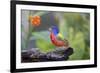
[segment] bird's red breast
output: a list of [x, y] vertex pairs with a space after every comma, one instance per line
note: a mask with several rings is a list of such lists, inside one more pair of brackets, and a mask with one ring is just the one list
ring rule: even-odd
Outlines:
[[65, 45], [64, 41], [60, 40], [57, 39], [53, 32], [51, 32], [50, 35], [51, 42], [56, 46], [60, 47]]

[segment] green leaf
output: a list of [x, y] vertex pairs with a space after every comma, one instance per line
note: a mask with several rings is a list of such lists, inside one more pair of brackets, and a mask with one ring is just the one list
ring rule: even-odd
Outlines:
[[46, 41], [49, 42], [50, 42], [50, 38], [49, 33], [50, 35], [49, 31], [42, 31], [38, 32], [32, 32], [32, 36], [37, 39], [41, 39]]
[[54, 50], [55, 46], [53, 44], [42, 39], [40, 39], [36, 41], [36, 45], [37, 45], [41, 52], [46, 53], [51, 51]]

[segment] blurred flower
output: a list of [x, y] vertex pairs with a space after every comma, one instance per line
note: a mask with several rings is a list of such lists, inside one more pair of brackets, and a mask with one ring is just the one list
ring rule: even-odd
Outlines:
[[34, 26], [39, 26], [41, 22], [41, 20], [40, 16], [30, 16], [29, 19], [30, 23]]

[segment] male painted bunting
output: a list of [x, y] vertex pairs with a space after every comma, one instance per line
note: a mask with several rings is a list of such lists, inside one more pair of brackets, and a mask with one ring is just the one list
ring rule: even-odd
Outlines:
[[59, 30], [57, 26], [51, 26], [53, 27], [49, 28], [50, 33], [50, 37], [51, 41], [54, 45], [58, 47], [62, 47], [66, 45], [68, 45], [68, 41], [64, 39], [63, 35], [59, 32]]

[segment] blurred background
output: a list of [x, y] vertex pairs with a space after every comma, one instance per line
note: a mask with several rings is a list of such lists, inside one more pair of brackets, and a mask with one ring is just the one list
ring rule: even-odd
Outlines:
[[[44, 11], [38, 11], [34, 10], [36, 11], [28, 10], [21, 10], [21, 49], [22, 51], [25, 50], [33, 48], [38, 48], [41, 52], [45, 53], [55, 50], [56, 46], [54, 46], [51, 42], [49, 37], [49, 33], [48, 28], [50, 28], [50, 27], [55, 25], [59, 27], [60, 32], [64, 37], [65, 38], [69, 41], [71, 47], [73, 48], [74, 52], [70, 57], [69, 60], [83, 60], [90, 59], [90, 17], [89, 13], [84, 13], [68, 12], [60, 12]], [[29, 16], [40, 16], [41, 20], [41, 24], [37, 27], [31, 25], [29, 21]]]

